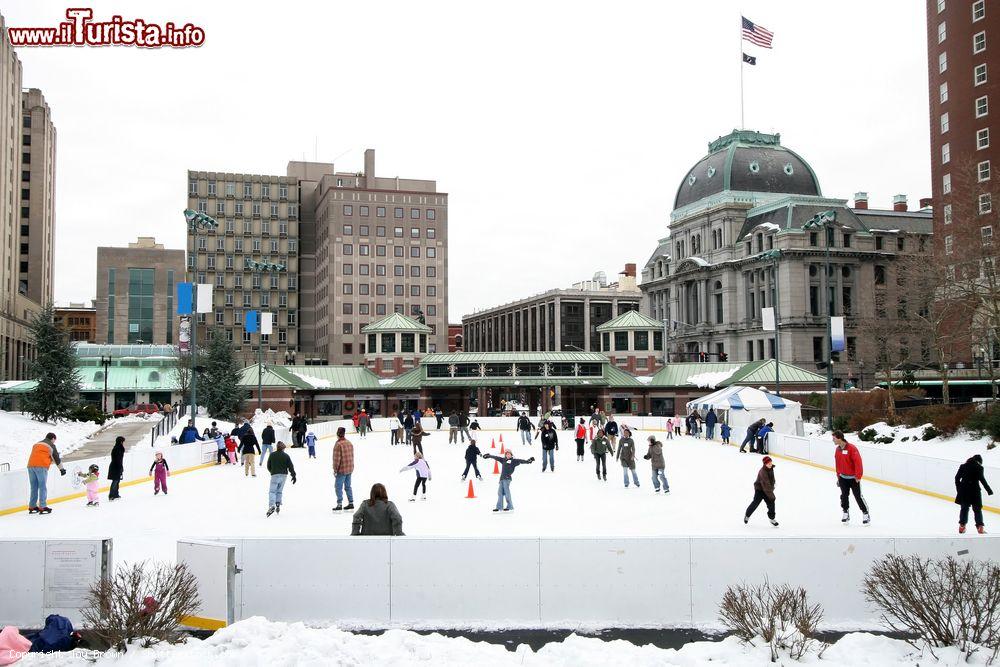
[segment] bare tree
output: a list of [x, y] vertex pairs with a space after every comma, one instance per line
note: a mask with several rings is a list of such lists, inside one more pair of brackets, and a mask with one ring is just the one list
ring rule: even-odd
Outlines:
[[906, 343], [908, 336], [915, 334], [915, 326], [908, 319], [899, 317], [900, 311], [898, 307], [890, 309], [888, 292], [879, 289], [874, 296], [874, 311], [871, 317], [859, 318], [857, 329], [864, 332], [858, 343], [857, 356], [867, 366], [874, 369], [876, 374], [884, 377], [887, 383], [887, 420], [893, 423], [897, 420], [894, 394], [892, 389], [893, 373], [899, 365], [899, 357], [901, 349], [909, 353]]

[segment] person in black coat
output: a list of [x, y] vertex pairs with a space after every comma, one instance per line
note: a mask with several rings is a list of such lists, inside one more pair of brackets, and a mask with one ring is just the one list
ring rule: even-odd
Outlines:
[[125, 451], [124, 443], [126, 439], [122, 436], [118, 436], [112, 449], [111, 454], [111, 460], [108, 469], [108, 478], [111, 482], [109, 494], [109, 501], [113, 501], [120, 498], [119, 489], [119, 484], [123, 477], [124, 467], [123, 463]]
[[955, 479], [957, 494], [954, 502], [960, 505], [959, 528], [959, 533], [965, 533], [970, 506], [973, 510], [977, 529], [980, 534], [985, 534], [984, 521], [982, 510], [983, 504], [980, 485], [986, 490], [989, 495], [994, 495], [992, 490], [985, 479], [982, 457], [978, 454], [971, 457], [959, 467]]
[[461, 479], [465, 481], [470, 468], [470, 467], [474, 470], [476, 478], [482, 480], [482, 477], [478, 469], [477, 463], [477, 459], [481, 454], [481, 452], [477, 445], [475, 440], [470, 440], [470, 443], [465, 453], [466, 466]]
[[294, 446], [299, 448], [304, 447], [305, 438], [308, 428], [308, 423], [305, 415], [300, 415], [297, 429], [295, 433], [298, 444]]

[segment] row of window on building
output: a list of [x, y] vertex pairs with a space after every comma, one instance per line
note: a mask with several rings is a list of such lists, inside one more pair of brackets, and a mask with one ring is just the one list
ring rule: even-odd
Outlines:
[[[430, 221], [436, 220], [436, 209], [423, 209], [412, 207], [409, 210], [409, 218], [413, 220], [420, 220], [423, 212], [423, 219]], [[393, 219], [402, 219], [406, 216], [404, 207], [393, 207]], [[358, 205], [358, 215], [361, 217], [369, 217], [371, 208], [367, 205]], [[350, 204], [344, 204], [342, 208], [342, 212], [344, 216], [354, 216], [354, 205]], [[381, 205], [375, 208], [375, 217], [380, 218], [386, 218], [387, 208]]]
[[[269, 247], [271, 254], [287, 252], [294, 255], [298, 250], [298, 241], [294, 239], [287, 239], [283, 245], [281, 238], [271, 238], [265, 247], [264, 238], [252, 238], [250, 245], [250, 252], [261, 252], [262, 248]], [[214, 252], [219, 253], [230, 251], [242, 253], [246, 251], [243, 238], [235, 238], [231, 244], [227, 244], [225, 237], [218, 237], [216, 241]], [[209, 252], [209, 247], [208, 239], [204, 237], [197, 237], [195, 250], [201, 252]], [[231, 249], [226, 246], [231, 245]]]
[[[370, 275], [372, 264], [361, 263], [357, 265], [357, 274], [364, 276]], [[355, 265], [351, 263], [344, 263], [342, 266], [343, 275], [355, 275]], [[410, 265], [409, 276], [420, 278], [422, 269], [420, 265]], [[393, 275], [399, 277], [403, 277], [406, 273], [404, 265], [398, 264], [393, 266]], [[428, 266], [423, 268], [424, 275], [428, 278], [436, 278], [436, 266]], [[386, 276], [386, 265], [382, 264], [375, 265], [375, 276]]]
[[[232, 211], [227, 212], [227, 205], [225, 201], [216, 201], [215, 216], [220, 217], [230, 215], [238, 217], [247, 217], [251, 216], [259, 218], [263, 216], [262, 210], [268, 210], [270, 218], [283, 218], [296, 219], [298, 215], [298, 205], [293, 203], [287, 204], [285, 213], [282, 213], [278, 203], [270, 203], [268, 209], [263, 209], [261, 202], [253, 201], [248, 212], [242, 201], [235, 201]], [[206, 215], [209, 211], [208, 202], [200, 199], [197, 204], [197, 210]], [[229, 227], [227, 231], [231, 232], [233, 228]]]
[[[404, 314], [406, 310], [405, 304], [391, 304], [379, 303], [375, 304], [365, 303], [357, 303], [357, 315], [370, 315], [373, 311], [376, 316], [383, 316], [387, 314], [387, 307], [392, 307], [392, 311], [397, 313]], [[434, 304], [429, 304], [424, 307], [418, 304], [410, 304], [410, 315], [414, 317], [418, 316], [422, 313], [429, 317], [433, 317], [437, 316], [437, 306]], [[342, 314], [347, 315], [351, 315], [355, 314], [355, 303], [351, 302], [344, 302], [342, 305]], [[405, 295], [400, 292], [393, 295], [401, 297]], [[435, 325], [427, 324], [433, 329]]]
[[[268, 307], [272, 305], [273, 297], [271, 293], [267, 291], [255, 291], [253, 292], [245, 291], [241, 293], [242, 297], [241, 302], [243, 307], [250, 308], [256, 305], [263, 307]], [[276, 303], [279, 308], [287, 308], [289, 304], [288, 293], [284, 291], [277, 292], [277, 298]], [[224, 294], [224, 305], [227, 307], [234, 307], [236, 302], [235, 292], [227, 290]], [[254, 297], [255, 293], [257, 295], [256, 304]]]
[[[229, 274], [229, 279], [227, 282], [227, 274], [223, 273], [216, 273], [214, 285], [217, 287], [232, 287], [236, 289], [242, 289], [245, 283], [242, 273], [237, 273]], [[281, 289], [280, 277], [286, 278], [285, 284], [289, 290], [297, 290], [298, 276], [294, 272], [277, 275], [269, 275], [270, 284], [275, 285], [274, 279], [279, 277], [279, 283], [270, 289]], [[251, 282], [255, 289], [261, 288], [262, 280], [261, 274], [253, 272]], [[201, 284], [207, 283], [207, 273], [200, 270], [197, 274], [197, 282]]]
[[[270, 199], [273, 191], [273, 184], [267, 183], [259, 183], [258, 196], [265, 200]], [[224, 182], [224, 197], [235, 197], [237, 190], [236, 182]], [[276, 189], [277, 197], [282, 200], [288, 199], [289, 191], [288, 184], [279, 183]], [[243, 198], [254, 198], [254, 184], [249, 182], [242, 182]], [[207, 182], [207, 196], [212, 197], [218, 196], [217, 181], [211, 180]], [[200, 196], [198, 181], [189, 181], [189, 195]]]
[[[358, 235], [364, 237], [371, 236], [370, 231], [370, 226], [362, 224], [358, 226]], [[346, 223], [342, 228], [343, 236], [354, 236], [354, 226]], [[393, 227], [393, 238], [404, 238], [406, 230], [402, 227]], [[415, 239], [421, 238], [422, 230], [418, 227], [410, 227], [410, 238]], [[422, 232], [427, 239], [436, 239], [436, 228], [428, 228]], [[383, 238], [387, 236], [387, 228], [383, 226], [376, 226], [376, 237]]]
[[[357, 248], [359, 256], [371, 256], [372, 246], [367, 244], [358, 244]], [[421, 246], [410, 246], [408, 254], [410, 258], [421, 258]], [[353, 256], [355, 247], [354, 244], [342, 244], [342, 254], [346, 256]], [[393, 257], [403, 257], [407, 255], [404, 246], [393, 246]], [[424, 249], [424, 256], [429, 259], [433, 259], [437, 256], [435, 247], [428, 247]], [[386, 246], [378, 244], [375, 248], [375, 256], [386, 256]]]

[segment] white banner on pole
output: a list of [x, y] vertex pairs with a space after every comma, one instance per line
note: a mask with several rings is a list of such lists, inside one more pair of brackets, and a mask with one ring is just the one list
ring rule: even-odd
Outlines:
[[213, 284], [197, 284], [197, 307], [196, 312], [201, 313], [208, 313], [213, 311]]
[[762, 327], [764, 331], [776, 331], [776, 325], [774, 312], [774, 308], [761, 308], [762, 318]]
[[261, 312], [260, 329], [260, 333], [264, 335], [270, 335], [273, 331], [273, 312]]

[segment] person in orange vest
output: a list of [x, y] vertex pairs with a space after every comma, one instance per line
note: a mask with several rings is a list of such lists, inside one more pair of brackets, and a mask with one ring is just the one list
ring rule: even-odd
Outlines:
[[54, 462], [62, 475], [66, 475], [66, 470], [62, 465], [60, 456], [55, 444], [56, 435], [50, 432], [46, 435], [45, 439], [33, 445], [27, 465], [30, 488], [30, 494], [28, 506], [29, 514], [49, 514], [52, 510], [47, 505], [47, 483], [48, 469]]

